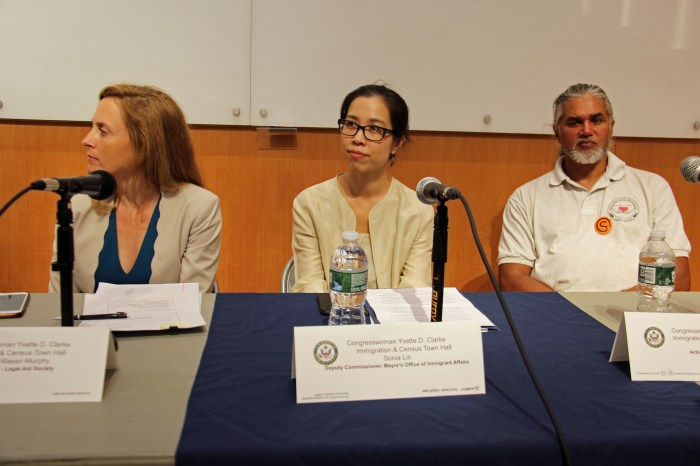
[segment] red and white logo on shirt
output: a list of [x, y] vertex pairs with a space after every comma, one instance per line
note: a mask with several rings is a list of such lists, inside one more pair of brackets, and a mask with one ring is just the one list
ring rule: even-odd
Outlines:
[[613, 200], [608, 208], [608, 214], [613, 220], [618, 221], [626, 222], [634, 220], [639, 213], [639, 207], [637, 202], [633, 199], [625, 197], [621, 197]]

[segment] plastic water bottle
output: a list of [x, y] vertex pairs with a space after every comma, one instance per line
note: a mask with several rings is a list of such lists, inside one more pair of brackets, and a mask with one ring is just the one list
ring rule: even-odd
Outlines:
[[666, 232], [659, 230], [652, 230], [648, 241], [641, 252], [639, 258], [638, 301], [637, 310], [644, 312], [670, 312], [670, 298], [674, 289], [675, 279], [675, 256], [673, 251], [665, 241]]
[[367, 260], [366, 254], [358, 243], [359, 235], [356, 231], [346, 231], [342, 233], [343, 244], [338, 247], [333, 255], [330, 268], [330, 295], [332, 307], [329, 317], [329, 325], [365, 324], [364, 302], [365, 302], [368, 277]]

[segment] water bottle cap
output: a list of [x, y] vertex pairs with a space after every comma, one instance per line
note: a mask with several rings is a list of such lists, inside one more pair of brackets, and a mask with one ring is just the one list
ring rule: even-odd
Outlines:
[[665, 239], [666, 234], [664, 230], [652, 230], [650, 233], [650, 239], [658, 240]]
[[355, 231], [345, 231], [342, 233], [342, 237], [343, 241], [353, 241], [355, 242], [359, 240], [359, 234]]

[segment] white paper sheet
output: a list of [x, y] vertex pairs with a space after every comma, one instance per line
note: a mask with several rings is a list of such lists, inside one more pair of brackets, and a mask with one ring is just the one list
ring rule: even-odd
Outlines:
[[102, 401], [106, 369], [114, 369], [118, 368], [114, 345], [111, 332], [105, 328], [45, 327], [5, 327], [0, 329], [0, 395], [0, 404], [9, 403], [86, 402]]
[[176, 328], [180, 329], [201, 327], [206, 324], [201, 315], [201, 297], [197, 283], [190, 283], [141, 285], [115, 285], [101, 282], [96, 294], [86, 294], [83, 315], [113, 313], [122, 311], [128, 313], [128, 318], [82, 321], [80, 327], [108, 327], [114, 331], [151, 331], [166, 330]]
[[625, 312], [619, 326], [610, 357], [610, 363], [629, 360], [631, 381], [681, 381], [700, 382], [700, 315], [693, 313]]
[[296, 378], [297, 403], [305, 403], [484, 394], [485, 382], [482, 339], [478, 323], [471, 321], [438, 323], [427, 325], [381, 325], [307, 326], [294, 328], [293, 366]]
[[[369, 289], [367, 295], [367, 301], [374, 311], [380, 324], [418, 323], [430, 322], [430, 315], [432, 292], [432, 288], [404, 288], [400, 289]], [[444, 288], [442, 322], [469, 320], [477, 321], [483, 330], [498, 329], [492, 322], [455, 288]]]

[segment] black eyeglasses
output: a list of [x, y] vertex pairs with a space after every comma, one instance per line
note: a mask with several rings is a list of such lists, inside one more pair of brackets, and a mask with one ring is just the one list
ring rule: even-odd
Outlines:
[[349, 120], [339, 119], [338, 122], [340, 133], [346, 136], [355, 136], [361, 129], [365, 138], [369, 141], [378, 142], [382, 140], [388, 133], [394, 132], [390, 129], [374, 125], [369, 125], [363, 126]]

